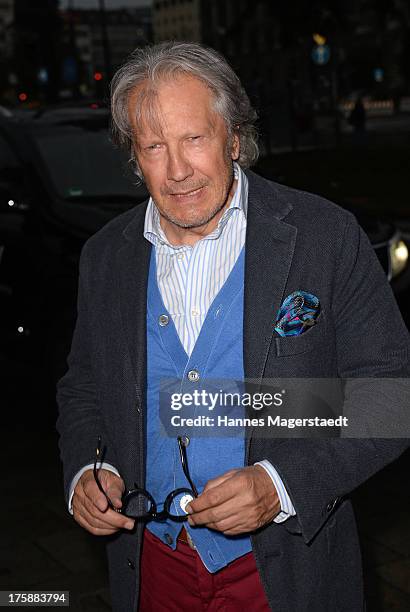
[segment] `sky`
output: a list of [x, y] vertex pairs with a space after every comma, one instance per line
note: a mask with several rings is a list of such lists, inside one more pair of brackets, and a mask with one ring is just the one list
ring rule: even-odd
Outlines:
[[[152, 0], [105, 0], [105, 2], [107, 9], [111, 8], [128, 7], [133, 7], [148, 6], [152, 4]], [[98, 0], [72, 0], [73, 8], [97, 8], [99, 3], [98, 4]], [[60, 8], [66, 8], [68, 4], [69, 0], [60, 0]]]

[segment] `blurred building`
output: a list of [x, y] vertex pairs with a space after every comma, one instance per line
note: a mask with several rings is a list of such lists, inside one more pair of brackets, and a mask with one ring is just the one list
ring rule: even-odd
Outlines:
[[[150, 8], [107, 10], [103, 13], [99, 10], [68, 10], [61, 12], [64, 24], [63, 39], [65, 61], [70, 57], [74, 63], [77, 74], [76, 82], [80, 93], [86, 95], [103, 88], [116, 68], [122, 64], [133, 49], [147, 44], [152, 41], [152, 24]], [[94, 75], [101, 75], [101, 81], [95, 81]]]
[[204, 22], [202, 18], [202, 12], [204, 4], [201, 0], [154, 0], [153, 5], [153, 29], [155, 42], [167, 40], [187, 40], [201, 42], [203, 37], [202, 34], [202, 29]]
[[[97, 1], [93, 10], [74, 9], [77, 0], [68, 3], [69, 9], [58, 11], [59, 0], [0, 0], [0, 89], [4, 90], [14, 82], [14, 98], [18, 91], [27, 91], [30, 96], [51, 99], [63, 94], [69, 96], [99, 92], [118, 66], [122, 64], [131, 51], [152, 41], [182, 40], [203, 42], [222, 52], [239, 75], [259, 113], [262, 133], [274, 134], [276, 146], [282, 138], [311, 130], [313, 115], [321, 114], [335, 115], [337, 99], [353, 99], [360, 94], [380, 100], [392, 99], [397, 110], [400, 97], [410, 94], [410, 4], [408, 0], [297, 0], [281, 3], [270, 0], [153, 0], [152, 7], [99, 10]], [[312, 36], [318, 32], [325, 41], [328, 56], [325, 63], [314, 62], [312, 53], [317, 48]]]
[[379, 99], [393, 98], [397, 102], [398, 97], [410, 93], [410, 8], [408, 0], [393, 0], [386, 3], [360, 0], [347, 14], [347, 31], [343, 33], [346, 55], [342, 68], [342, 77], [345, 92], [349, 90], [358, 91]]
[[92, 90], [91, 85], [93, 81], [93, 45], [90, 25], [83, 21], [81, 11], [68, 10], [61, 13], [63, 27], [61, 43], [62, 47], [62, 62], [61, 71], [62, 75], [61, 84], [63, 92], [68, 96], [75, 95], [86, 95], [90, 94]]
[[58, 8], [59, 0], [14, 0], [13, 42], [14, 52], [13, 62], [17, 77], [19, 90], [26, 93], [28, 102], [39, 98], [51, 101], [56, 101], [58, 97], [60, 70], [60, 46], [61, 24]]
[[[102, 11], [95, 9], [91, 10], [69, 9], [61, 13], [64, 25], [62, 41], [64, 50], [63, 71], [67, 95], [77, 94], [86, 95], [105, 95], [109, 80], [115, 70], [122, 64], [133, 49], [146, 45], [152, 40], [152, 25], [150, 8], [144, 7]], [[68, 69], [64, 71], [64, 63]]]
[[281, 3], [270, 0], [153, 0], [153, 24], [155, 41], [168, 40], [188, 40], [202, 42], [220, 51], [238, 73], [259, 113], [261, 133], [265, 135], [263, 144], [267, 150], [291, 143], [295, 146], [317, 142], [317, 125], [334, 126], [336, 136], [339, 129], [338, 103], [340, 99], [364, 94], [377, 99], [393, 98], [395, 107], [399, 108], [400, 96], [410, 94], [410, 5], [408, 0], [295, 0]]
[[11, 28], [14, 18], [14, 0], [0, 0], [0, 58], [8, 58], [12, 53], [12, 43]]
[[275, 134], [276, 141], [281, 140], [288, 141], [290, 130], [289, 99], [290, 93], [289, 76], [292, 72], [296, 72], [307, 94], [309, 93], [309, 54], [304, 53], [300, 47], [287, 48], [283, 43], [283, 30], [281, 17], [277, 8], [278, 3], [262, 0], [155, 0], [153, 4], [153, 19], [154, 39], [158, 42], [162, 40], [186, 40], [202, 42], [221, 52], [239, 75], [253, 103], [257, 107], [260, 117], [261, 131], [265, 136], [266, 149], [271, 149], [270, 134]]
[[[111, 69], [114, 70], [120, 66], [131, 52], [137, 47], [144, 46], [152, 41], [152, 24], [151, 9], [147, 6], [133, 9], [107, 10], [105, 14], [105, 18], [107, 34], [110, 50]], [[98, 17], [98, 11], [89, 11], [89, 16], [87, 22], [90, 26], [93, 48], [93, 61], [96, 69], [104, 70], [104, 48], [103, 31], [101, 27], [101, 21]]]

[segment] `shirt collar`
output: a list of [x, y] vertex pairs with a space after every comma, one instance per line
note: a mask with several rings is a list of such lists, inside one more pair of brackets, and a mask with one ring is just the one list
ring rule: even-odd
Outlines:
[[[236, 189], [229, 206], [220, 219], [217, 226], [213, 232], [203, 238], [203, 240], [208, 239], [214, 239], [220, 236], [229, 219], [235, 211], [240, 211], [246, 223], [248, 203], [248, 179], [238, 164], [234, 161], [233, 165], [234, 169], [234, 177], [237, 183]], [[144, 237], [154, 245], [165, 244], [175, 249], [186, 248], [183, 246], [176, 246], [169, 243], [160, 224], [160, 214], [151, 196], [146, 210], [144, 228]]]

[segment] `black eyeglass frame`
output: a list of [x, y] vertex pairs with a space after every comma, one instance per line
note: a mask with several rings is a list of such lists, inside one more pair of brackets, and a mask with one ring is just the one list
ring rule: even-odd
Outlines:
[[[139, 487], [134, 482], [134, 488], [124, 493], [121, 500], [122, 504], [122, 508], [116, 508], [104, 489], [99, 478], [98, 473], [101, 468], [96, 467], [98, 463], [102, 463], [103, 458], [103, 453], [101, 449], [102, 440], [99, 434], [97, 441], [96, 454], [93, 469], [93, 473], [95, 481], [99, 489], [106, 499], [109, 507], [116, 512], [134, 520], [147, 521], [153, 520], [160, 521], [164, 521], [168, 518], [176, 522], [183, 522], [187, 520], [189, 514], [183, 515], [176, 515], [171, 513], [171, 507], [174, 500], [177, 496], [184, 494], [192, 496], [194, 498], [198, 497], [198, 491], [190, 476], [186, 450], [186, 444], [180, 435], [177, 439], [181, 462], [184, 474], [191, 488], [179, 488], [169, 493], [164, 502], [164, 507], [162, 511], [158, 512], [156, 502], [150, 493], [145, 489]], [[135, 496], [144, 496], [150, 504], [148, 512], [142, 515], [135, 516], [131, 514], [127, 514], [127, 508], [131, 501]]]

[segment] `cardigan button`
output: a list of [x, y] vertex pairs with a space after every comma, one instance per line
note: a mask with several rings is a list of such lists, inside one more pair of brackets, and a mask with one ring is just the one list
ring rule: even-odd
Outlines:
[[331, 502], [328, 503], [326, 507], [326, 511], [329, 513], [334, 509], [338, 502], [340, 498], [336, 498]]
[[188, 372], [187, 377], [190, 382], [197, 382], [200, 378], [199, 372], [195, 369]]
[[161, 314], [158, 319], [159, 324], [161, 327], [165, 327], [169, 323], [169, 319], [168, 315], [164, 314]]

